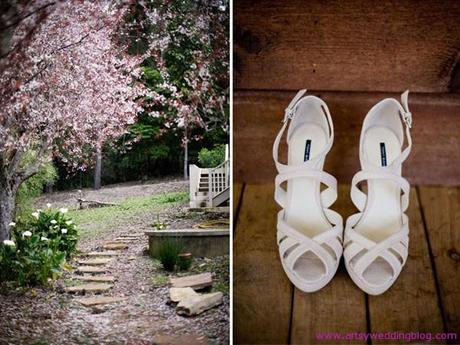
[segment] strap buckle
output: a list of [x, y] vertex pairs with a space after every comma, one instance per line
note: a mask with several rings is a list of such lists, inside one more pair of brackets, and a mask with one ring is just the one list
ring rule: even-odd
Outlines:
[[405, 112], [401, 112], [402, 118], [405, 124], [410, 128], [412, 128], [412, 113], [407, 111], [408, 112], [404, 111]]
[[288, 106], [285, 110], [285, 115], [283, 120], [282, 123], [286, 123], [290, 118], [292, 120], [293, 117], [295, 112], [296, 106], [298, 102], [301, 98], [306, 92], [307, 90], [305, 89], [303, 89], [299, 91], [298, 92], [294, 98], [293, 98]]
[[286, 123], [288, 120], [292, 120], [292, 119], [294, 115], [294, 109], [288, 107], [288, 108], [285, 109], [285, 115], [283, 120], [282, 123]]

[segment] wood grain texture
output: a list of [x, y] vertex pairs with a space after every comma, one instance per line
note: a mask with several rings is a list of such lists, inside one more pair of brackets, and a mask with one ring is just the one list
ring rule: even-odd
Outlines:
[[234, 242], [234, 270], [233, 274], [234, 290], [234, 341], [238, 344], [287, 344], [289, 337], [289, 329], [293, 289], [281, 266], [276, 241], [276, 222], [277, 208], [273, 200], [274, 189], [272, 185], [246, 185], [241, 209], [239, 214]]
[[[365, 294], [350, 280], [342, 261], [337, 273], [328, 285], [316, 293], [306, 294], [295, 288], [293, 308], [293, 313], [291, 339], [291, 344], [338, 344], [338, 340], [317, 340], [317, 334], [322, 332], [327, 333], [335, 332], [346, 333], [366, 333], [366, 317]], [[355, 212], [354, 208], [349, 198], [350, 186], [339, 185], [339, 198], [332, 208], [345, 217]], [[365, 344], [366, 340], [349, 340], [346, 344]]]
[[[408, 98], [414, 121], [412, 132], [413, 146], [412, 153], [403, 166], [403, 174], [412, 184], [439, 185], [460, 185], [460, 94], [411, 94]], [[247, 91], [236, 91], [234, 98], [234, 181], [257, 183], [270, 182], [274, 180], [276, 172], [272, 158], [272, 145], [275, 137], [280, 128], [285, 108], [296, 93], [293, 92]], [[350, 183], [352, 177], [359, 169], [358, 149], [361, 127], [365, 116], [372, 106], [383, 98], [390, 97], [399, 98], [399, 94], [344, 92], [309, 92], [325, 100], [331, 112], [335, 129], [335, 138], [333, 147], [326, 159], [325, 170], [337, 177], [340, 183]], [[286, 148], [281, 145], [280, 152], [283, 159]]]
[[242, 89], [294, 90], [310, 86], [323, 90], [364, 91], [396, 91], [408, 89], [419, 92], [435, 92], [458, 91], [460, 83], [460, 24], [460, 2], [438, 0], [418, 1], [414, 0], [382, 1], [355, 0], [349, 1], [255, 0], [239, 0], [234, 3], [234, 54], [235, 88]]
[[236, 212], [238, 208], [243, 187], [243, 184], [237, 182], [232, 184], [233, 192], [232, 206], [233, 211], [233, 215], [236, 215]]
[[435, 264], [440, 291], [441, 299], [445, 314], [446, 327], [449, 332], [455, 332], [460, 336], [460, 295], [459, 291], [460, 273], [460, 188], [446, 188], [420, 187], [419, 191], [421, 204], [425, 218], [428, 235]]
[[[416, 191], [412, 187], [410, 195], [410, 204], [407, 214], [410, 220], [409, 255], [407, 262], [395, 284], [384, 294], [377, 296], [369, 296], [369, 305], [371, 332], [429, 332], [433, 334], [443, 332], [443, 327], [441, 311], [439, 307], [436, 289], [422, 217]], [[407, 344], [407, 339], [399, 340], [373, 340], [373, 344], [385, 343], [389, 344]]]

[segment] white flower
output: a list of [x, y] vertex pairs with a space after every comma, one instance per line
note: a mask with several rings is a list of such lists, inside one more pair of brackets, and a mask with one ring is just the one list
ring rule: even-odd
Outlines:
[[12, 227], [16, 226], [16, 223], [14, 222], [12, 222], [8, 224], [10, 225], [8, 226]]
[[3, 243], [4, 245], [9, 246], [15, 246], [15, 242], [14, 242], [10, 240], [4, 240]]
[[50, 203], [48, 203], [46, 204], [47, 208], [51, 208], [52, 204]]
[[31, 237], [32, 235], [33, 234], [29, 231], [25, 231], [22, 235], [24, 237]]
[[50, 223], [54, 225], [55, 224], [57, 224], [57, 221], [53, 219], [53, 220], [50, 221]]
[[61, 232], [64, 234], [66, 234], [67, 233], [67, 229], [63, 228], [62, 230], [61, 228]]
[[68, 225], [68, 226], [73, 224], [73, 221], [66, 221], [66, 225]]
[[39, 217], [39, 212], [35, 212], [31, 214], [33, 215], [32, 216], [36, 218], [37, 220]]
[[68, 212], [68, 209], [66, 208], [62, 208], [58, 211], [62, 214], [64, 214]]
[[44, 237], [41, 237], [41, 240], [44, 241], [48, 241], [48, 238]]

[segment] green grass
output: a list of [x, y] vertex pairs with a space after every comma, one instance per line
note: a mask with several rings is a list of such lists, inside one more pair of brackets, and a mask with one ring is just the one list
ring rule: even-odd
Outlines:
[[163, 208], [176, 204], [188, 202], [188, 192], [174, 192], [145, 197], [135, 197], [127, 199], [121, 202], [116, 206], [104, 207], [79, 210], [70, 210], [69, 215], [79, 227], [81, 238], [95, 237], [109, 230], [113, 227], [125, 224], [132, 224], [134, 218], [143, 214], [157, 212]]
[[169, 280], [169, 276], [163, 271], [162, 270], [162, 265], [160, 261], [156, 259], [151, 259], [149, 261], [155, 271], [155, 272], [152, 278], [151, 277], [151, 282], [154, 288], [162, 287], [168, 284]]
[[169, 278], [166, 274], [160, 273], [156, 273], [151, 279], [152, 284], [154, 288], [162, 287], [168, 284], [169, 280]]

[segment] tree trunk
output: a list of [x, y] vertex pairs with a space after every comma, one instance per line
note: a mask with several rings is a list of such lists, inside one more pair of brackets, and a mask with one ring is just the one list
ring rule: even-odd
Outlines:
[[184, 132], [185, 141], [184, 146], [184, 179], [187, 180], [188, 180], [189, 176], [188, 175], [188, 136], [187, 127], [185, 127]]
[[101, 146], [98, 146], [96, 149], [96, 161], [94, 177], [94, 188], [96, 189], [100, 189], [101, 187], [101, 176], [102, 156], [102, 151]]
[[10, 239], [10, 223], [14, 220], [15, 204], [16, 194], [17, 188], [12, 188], [8, 186], [8, 183], [3, 184], [3, 180], [0, 184], [0, 244], [5, 240]]

